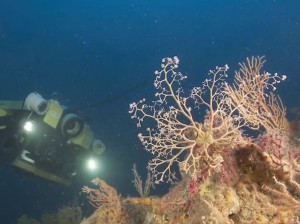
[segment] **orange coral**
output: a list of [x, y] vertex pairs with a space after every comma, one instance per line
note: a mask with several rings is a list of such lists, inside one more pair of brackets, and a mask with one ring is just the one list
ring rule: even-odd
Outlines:
[[93, 206], [97, 208], [94, 214], [88, 219], [83, 221], [82, 223], [90, 224], [107, 223], [121, 223], [119, 224], [125, 223], [125, 218], [126, 216], [123, 210], [121, 203], [121, 199], [118, 195], [116, 189], [110, 186], [103, 180], [97, 178], [91, 181], [93, 184], [98, 186], [100, 189], [94, 189], [86, 186], [82, 188], [83, 192], [88, 194], [88, 198], [90, 202]]

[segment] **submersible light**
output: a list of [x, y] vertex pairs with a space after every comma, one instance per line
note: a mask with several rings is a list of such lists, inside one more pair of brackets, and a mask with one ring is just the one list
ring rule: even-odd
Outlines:
[[89, 159], [87, 162], [87, 166], [89, 170], [93, 171], [97, 169], [98, 167], [97, 163], [95, 159]]
[[34, 128], [33, 122], [31, 121], [26, 121], [23, 127], [26, 132], [32, 132]]

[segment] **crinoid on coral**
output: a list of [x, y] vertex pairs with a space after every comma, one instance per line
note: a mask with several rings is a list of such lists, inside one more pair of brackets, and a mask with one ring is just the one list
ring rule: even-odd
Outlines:
[[[286, 110], [280, 97], [275, 94], [276, 85], [287, 77], [261, 71], [264, 61], [264, 57], [253, 57], [240, 64], [240, 68], [235, 74], [234, 85], [226, 82], [228, 66], [217, 67], [209, 72], [209, 78], [204, 81], [200, 87], [194, 87], [187, 96], [180, 83], [187, 78], [178, 71], [179, 59], [175, 57], [163, 59], [160, 71], [156, 71], [154, 85], [157, 91], [155, 100], [148, 105], [144, 99], [136, 103], [130, 104], [130, 111], [132, 118], [136, 119], [138, 128], [147, 125], [146, 132], [138, 135], [145, 149], [153, 154], [154, 158], [150, 161], [148, 167], [155, 183], [172, 182], [173, 186], [163, 197], [123, 198], [117, 194], [116, 190], [100, 180], [96, 181], [101, 189], [95, 190], [84, 188], [92, 203], [98, 208], [92, 217], [82, 223], [139, 223], [143, 224], [170, 223], [206, 224], [210, 223], [223, 224], [235, 223], [239, 224], [266, 223], [300, 223], [300, 167], [299, 142], [293, 136], [294, 132], [286, 118]], [[180, 173], [174, 172], [174, 165], [178, 165]], [[203, 120], [199, 119], [199, 113], [203, 113]], [[252, 136], [247, 135], [247, 130], [251, 130]]]

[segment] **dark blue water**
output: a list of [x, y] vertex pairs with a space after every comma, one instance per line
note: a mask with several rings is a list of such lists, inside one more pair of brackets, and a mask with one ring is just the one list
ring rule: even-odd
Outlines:
[[[85, 118], [90, 121], [93, 128], [106, 145], [108, 151], [102, 158], [101, 170], [96, 175], [116, 187], [122, 195], [136, 195], [131, 180], [131, 167], [134, 162], [144, 176], [147, 161], [152, 157], [144, 152], [136, 136], [138, 131], [128, 112], [128, 104], [144, 97], [150, 100], [154, 92], [152, 81], [154, 71], [160, 67], [160, 61], [163, 57], [177, 55], [181, 61], [180, 70], [189, 77], [189, 86], [199, 85], [205, 78], [207, 71], [217, 65], [229, 64], [233, 70], [237, 67], [237, 63], [252, 55], [265, 55], [267, 60], [266, 69], [271, 72], [277, 72], [288, 75], [287, 81], [277, 88], [287, 108], [300, 106], [299, 88], [300, 60], [300, 4], [299, 0], [281, 1], [240, 0], [236, 1], [220, 0], [199, 1], [159, 0], [144, 1], [115, 0], [81, 1], [75, 0], [21, 1], [1, 0], [0, 5], [0, 75], [1, 79], [0, 100], [22, 100], [31, 91], [38, 91], [46, 98], [50, 98], [52, 93], [58, 92], [62, 103], [75, 107], [80, 107]], [[79, 180], [70, 188], [47, 182], [30, 176], [6, 166], [0, 166], [0, 223], [11, 223], [24, 213], [38, 218], [43, 212], [52, 211], [73, 200], [81, 200], [79, 194], [81, 186], [87, 184], [94, 176], [86, 176]]]

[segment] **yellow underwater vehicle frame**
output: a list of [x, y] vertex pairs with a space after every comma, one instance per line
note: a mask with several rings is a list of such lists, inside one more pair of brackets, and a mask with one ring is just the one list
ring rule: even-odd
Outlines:
[[86, 160], [92, 156], [99, 155], [105, 151], [105, 147], [101, 140], [95, 138], [95, 134], [77, 113], [61, 105], [55, 100], [46, 100], [39, 94], [35, 92], [28, 95], [24, 101], [0, 101], [0, 162], [12, 165], [20, 169], [48, 180], [68, 185], [71, 183], [72, 179], [80, 173]]

